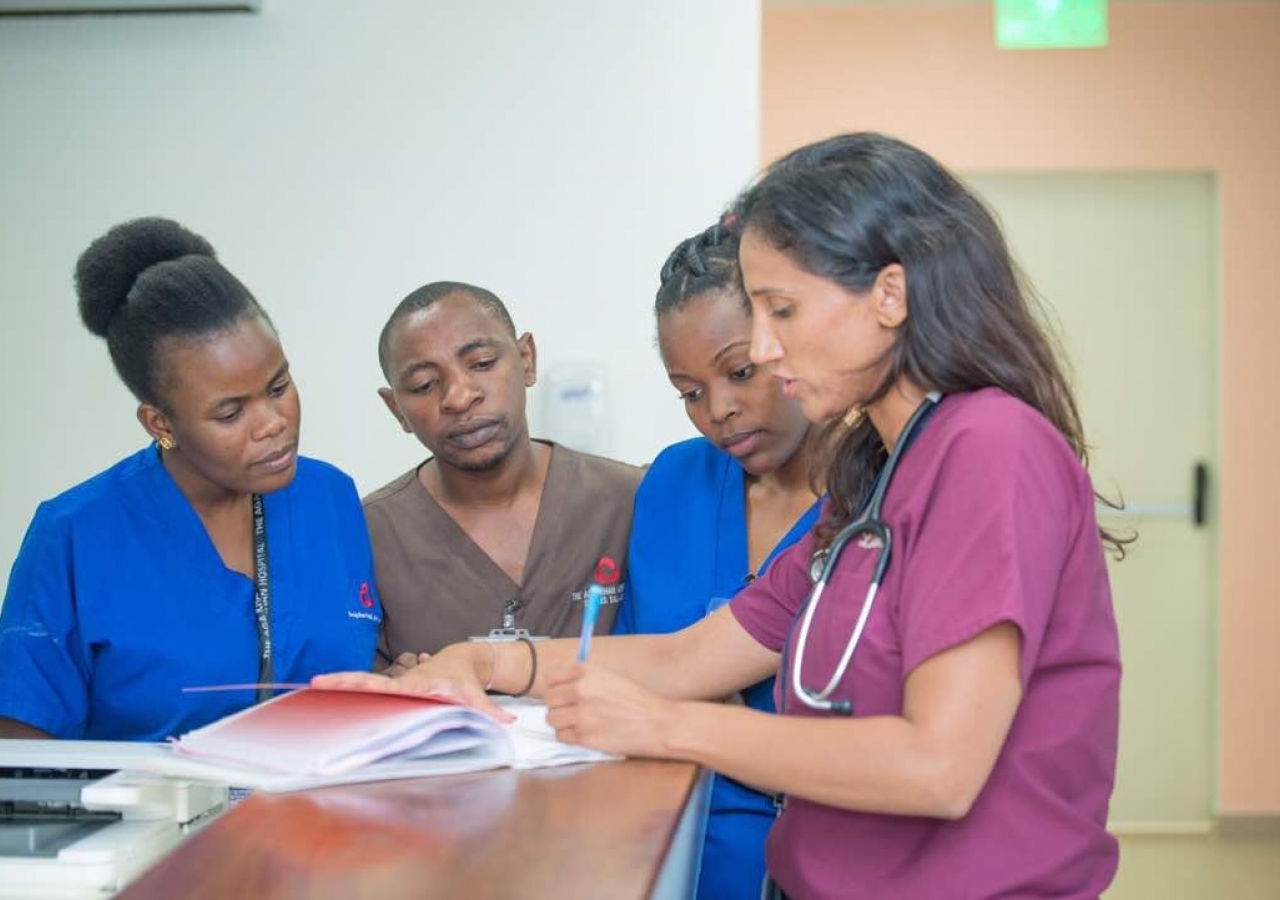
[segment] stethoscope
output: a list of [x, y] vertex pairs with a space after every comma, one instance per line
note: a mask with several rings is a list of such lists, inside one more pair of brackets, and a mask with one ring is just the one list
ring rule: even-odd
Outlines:
[[[808, 708], [840, 715], [853, 715], [852, 701], [848, 699], [831, 699], [832, 694], [845, 676], [862, 635], [891, 556], [892, 531], [882, 517], [882, 504], [895, 470], [920, 424], [941, 400], [940, 392], [930, 392], [908, 420], [876, 483], [861, 515], [837, 533], [829, 546], [813, 554], [810, 561], [810, 576], [813, 586], [806, 602], [791, 673], [792, 690]], [[865, 598], [854, 628], [830, 681], [820, 691], [814, 692], [802, 685], [801, 674], [807, 640], [816, 609], [844, 549], [851, 540], [864, 534], [879, 540], [879, 550]]]

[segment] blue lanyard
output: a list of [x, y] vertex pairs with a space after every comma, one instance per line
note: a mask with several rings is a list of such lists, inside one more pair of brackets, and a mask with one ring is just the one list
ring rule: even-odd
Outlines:
[[[255, 591], [254, 610], [257, 626], [259, 653], [259, 668], [257, 681], [259, 685], [271, 685], [274, 681], [270, 624], [270, 574], [264, 506], [261, 495], [255, 493], [252, 497], [254, 549], [254, 571]], [[269, 687], [259, 686], [257, 693], [257, 702], [262, 702], [273, 697], [273, 690]]]

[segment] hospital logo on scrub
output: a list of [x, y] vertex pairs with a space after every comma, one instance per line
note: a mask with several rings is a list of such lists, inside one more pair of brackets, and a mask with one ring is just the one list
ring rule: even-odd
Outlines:
[[[602, 601], [603, 605], [613, 605], [621, 602], [624, 590], [624, 586], [620, 583], [623, 575], [622, 568], [612, 557], [606, 555], [599, 558], [593, 572], [592, 579], [593, 583], [599, 585], [601, 589]], [[586, 590], [575, 590], [570, 593], [570, 603], [581, 603], [585, 601]]]
[[857, 538], [856, 543], [859, 548], [866, 550], [870, 550], [881, 549], [883, 546], [883, 542], [879, 535], [869, 532], [864, 532]]
[[594, 581], [603, 586], [615, 585], [621, 577], [621, 569], [612, 558], [606, 555], [600, 558], [595, 568], [594, 575]]
[[376, 610], [377, 603], [369, 582], [362, 582], [358, 592], [358, 601], [363, 610], [348, 610], [347, 615], [350, 619], [365, 620], [380, 623], [381, 617]]

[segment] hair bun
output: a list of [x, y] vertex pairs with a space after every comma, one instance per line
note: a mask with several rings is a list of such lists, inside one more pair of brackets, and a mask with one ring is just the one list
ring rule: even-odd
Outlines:
[[153, 265], [191, 255], [215, 257], [214, 249], [206, 240], [172, 220], [156, 217], [132, 220], [116, 226], [93, 242], [78, 259], [74, 275], [80, 314], [85, 325], [95, 335], [106, 337], [110, 323], [127, 301], [136, 279]]
[[681, 241], [668, 256], [660, 271], [659, 280], [664, 284], [674, 275], [677, 270], [688, 265], [686, 258], [692, 244], [697, 242], [699, 235]]

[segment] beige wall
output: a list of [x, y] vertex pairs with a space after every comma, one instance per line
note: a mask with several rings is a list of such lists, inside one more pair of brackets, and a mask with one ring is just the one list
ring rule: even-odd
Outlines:
[[1221, 519], [1221, 811], [1226, 814], [1279, 813], [1280, 804], [1280, 599], [1276, 577], [1280, 467], [1268, 457], [1280, 438], [1280, 406], [1273, 399], [1277, 371], [1273, 343], [1280, 334], [1280, 289], [1274, 269], [1280, 246], [1280, 5], [1256, 3], [1112, 4], [1110, 46], [1098, 51], [1002, 51], [994, 48], [991, 5], [875, 5], [767, 9], [763, 26], [762, 159], [770, 160], [796, 145], [842, 130], [879, 129], [917, 143], [957, 169], [969, 171], [1139, 171], [1208, 170], [1218, 174], [1222, 200], [1222, 460], [1218, 502]]

